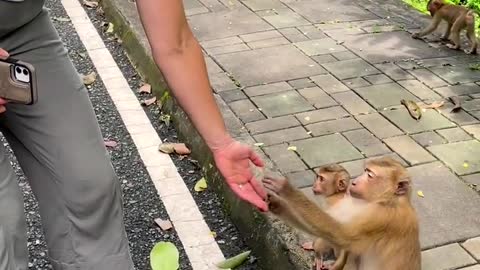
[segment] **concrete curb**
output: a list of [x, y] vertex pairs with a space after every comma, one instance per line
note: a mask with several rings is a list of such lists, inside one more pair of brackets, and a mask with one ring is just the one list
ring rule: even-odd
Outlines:
[[[170, 114], [179, 135], [179, 139], [189, 144], [192, 150], [192, 156], [198, 160], [209, 183], [224, 203], [224, 209], [237, 227], [245, 240], [259, 260], [259, 265], [266, 270], [273, 269], [277, 270], [306, 269], [311, 269], [311, 260], [310, 255], [303, 251], [298, 245], [298, 235], [287, 226], [268, 215], [260, 213], [247, 204], [238, 200], [224, 183], [214, 164], [212, 156], [206, 145], [194, 128], [185, 113], [171, 96], [168, 88], [159, 70], [153, 60], [149, 46], [138, 16], [135, 4], [125, 0], [102, 0], [100, 3], [108, 20], [114, 23], [116, 34], [120, 37], [132, 63], [144, 80], [151, 84], [163, 106], [163, 111]], [[226, 122], [228, 129], [235, 138], [246, 143], [253, 144], [254, 140], [243, 127], [243, 125], [220, 97], [216, 94], [216, 98]], [[272, 162], [260, 151], [257, 152], [263, 157], [269, 168], [273, 168]]]

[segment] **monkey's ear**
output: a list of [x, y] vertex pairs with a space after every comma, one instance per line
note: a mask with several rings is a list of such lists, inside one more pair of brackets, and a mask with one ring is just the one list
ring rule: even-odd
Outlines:
[[400, 181], [398, 184], [397, 188], [395, 192], [396, 195], [401, 196], [407, 194], [408, 191], [410, 187], [410, 182], [408, 181]]
[[345, 179], [342, 178], [338, 180], [338, 184], [337, 184], [339, 191], [344, 191], [346, 188], [347, 187]]

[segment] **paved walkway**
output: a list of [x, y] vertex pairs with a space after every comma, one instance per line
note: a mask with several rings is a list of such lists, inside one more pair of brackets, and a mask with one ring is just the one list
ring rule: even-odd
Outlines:
[[[295, 179], [295, 185], [308, 191], [313, 177], [312, 169], [327, 163], [337, 162], [347, 167], [353, 175], [359, 175], [364, 159], [389, 154], [407, 165], [414, 178], [414, 203], [420, 215], [424, 270], [454, 269], [477, 264], [480, 257], [480, 222], [480, 197], [474, 184], [480, 184], [480, 72], [468, 69], [470, 64], [479, 60], [478, 56], [469, 56], [449, 50], [439, 43], [411, 39], [409, 31], [420, 26], [417, 13], [402, 6], [401, 1], [380, 1], [382, 6], [373, 1], [339, 1], [317, 0], [243, 0], [185, 0], [190, 23], [205, 52], [213, 88], [229, 106], [257, 142], [263, 144], [262, 149], [282, 171]], [[400, 103], [401, 98], [423, 103], [445, 100], [445, 105], [438, 110], [425, 110], [420, 121], [414, 121]], [[453, 104], [447, 99], [452, 96], [460, 96], [463, 109], [452, 114]], [[287, 150], [288, 146], [296, 146], [297, 152]], [[420, 189], [424, 194], [423, 198], [415, 195]], [[467, 269], [480, 269], [476, 266]]]

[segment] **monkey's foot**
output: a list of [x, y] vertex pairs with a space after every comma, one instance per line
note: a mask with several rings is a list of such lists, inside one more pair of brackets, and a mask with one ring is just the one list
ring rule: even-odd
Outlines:
[[447, 44], [446, 46], [451, 49], [454, 50], [459, 50], [460, 48], [460, 46], [452, 44]]
[[420, 39], [419, 34], [420, 33], [414, 33], [410, 36], [414, 39]]
[[475, 49], [470, 49], [472, 50], [464, 50], [465, 53], [468, 54], [474, 55], [478, 53], [477, 52]]
[[305, 250], [313, 250], [313, 242], [311, 241], [307, 242], [306, 242], [302, 244], [302, 248]]

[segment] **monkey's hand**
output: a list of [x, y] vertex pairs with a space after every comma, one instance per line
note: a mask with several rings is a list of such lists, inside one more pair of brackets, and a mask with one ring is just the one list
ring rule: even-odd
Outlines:
[[285, 199], [290, 195], [295, 192], [294, 189], [289, 182], [287, 178], [280, 176], [274, 174], [270, 172], [266, 172], [262, 181], [268, 193], [269, 192]]
[[313, 241], [309, 241], [307, 242], [306, 242], [302, 244], [302, 248], [305, 250], [311, 250], [315, 249], [313, 247]]
[[420, 39], [420, 33], [418, 32], [413, 33], [411, 36], [413, 39]]
[[269, 190], [267, 190], [268, 197], [267, 200], [269, 210], [274, 214], [279, 216], [283, 213], [283, 209], [287, 208], [288, 206], [284, 200], [276, 194], [272, 192]]

